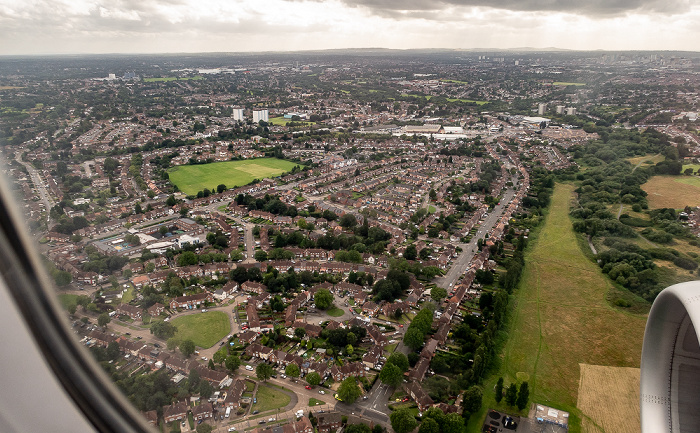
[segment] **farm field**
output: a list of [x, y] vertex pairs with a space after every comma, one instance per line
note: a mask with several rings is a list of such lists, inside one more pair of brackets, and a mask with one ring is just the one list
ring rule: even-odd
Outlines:
[[255, 179], [262, 179], [268, 177], [275, 177], [292, 170], [296, 163], [274, 158], [260, 158], [247, 160], [218, 162], [207, 164], [178, 166], [168, 170], [170, 181], [186, 194], [194, 195], [206, 188], [211, 189], [223, 184], [230, 188], [246, 185]]
[[552, 84], [555, 86], [585, 86], [586, 84], [587, 83], [571, 82], [553, 82]]
[[[570, 411], [571, 432], [580, 431], [580, 413], [576, 407], [579, 387], [579, 364], [583, 363], [621, 367], [638, 367], [640, 358], [646, 315], [637, 315], [616, 310], [605, 299], [613, 287], [598, 267], [583, 254], [576, 239], [569, 216], [569, 204], [574, 189], [572, 185], [556, 184], [549, 212], [541, 229], [532, 239], [526, 251], [525, 266], [519, 288], [514, 295], [514, 308], [508, 326], [508, 335], [500, 361], [500, 370], [483, 389], [491, 389], [497, 378], [502, 375], [507, 383], [529, 381], [531, 401]], [[486, 393], [485, 406], [498, 408], [490, 393]]]
[[193, 341], [198, 346], [202, 348], [210, 348], [220, 340], [230, 333], [231, 329], [229, 319], [225, 313], [218, 311], [213, 311], [204, 313], [196, 313], [175, 318], [171, 322], [177, 329], [176, 337], [181, 341], [189, 339]]
[[619, 367], [609, 367], [596, 365], [580, 364], [581, 374], [577, 406], [583, 413], [582, 426], [582, 432], [587, 433], [609, 432], [626, 433], [635, 433], [641, 431], [639, 404], [640, 396], [639, 392], [640, 372], [639, 368]]
[[658, 208], [668, 208], [681, 209], [687, 206], [696, 206], [700, 205], [700, 178], [687, 176], [653, 176], [649, 181], [642, 185], [642, 189], [647, 192], [648, 196], [649, 207], [653, 209]]

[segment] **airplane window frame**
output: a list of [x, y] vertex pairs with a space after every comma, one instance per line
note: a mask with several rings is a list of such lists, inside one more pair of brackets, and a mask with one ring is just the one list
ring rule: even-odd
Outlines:
[[[59, 305], [47, 276], [41, 265], [36, 248], [18, 208], [18, 200], [9, 188], [9, 182], [4, 176], [0, 176], [0, 275], [7, 287], [44, 358], [59, 382], [89, 423], [98, 431], [110, 433], [124, 432], [145, 433], [154, 431], [122, 393], [114, 386], [98, 364], [92, 358], [88, 351], [82, 347], [72, 334], [66, 317]], [[7, 166], [2, 156], [2, 165]]]

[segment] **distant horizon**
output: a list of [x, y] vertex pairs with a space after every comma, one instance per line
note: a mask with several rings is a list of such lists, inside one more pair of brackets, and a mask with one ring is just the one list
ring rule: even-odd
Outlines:
[[700, 51], [700, 0], [624, 0], [589, 2], [570, 0], [313, 0], [125, 0], [104, 3], [96, 0], [0, 0], [0, 55], [142, 54], [224, 52], [294, 52], [301, 50], [355, 49], [380, 45], [389, 49], [445, 49], [482, 50], [468, 47], [495, 47], [487, 50], [507, 50], [511, 47], [557, 47], [561, 50], [584, 51]]
[[552, 54], [597, 53], [652, 53], [687, 53], [700, 54], [700, 50], [668, 49], [572, 49], [553, 47], [482, 48], [447, 48], [443, 47], [423, 48], [396, 48], [374, 47], [349, 47], [345, 48], [310, 49], [290, 50], [262, 50], [240, 51], [204, 51], [136, 52], [80, 52], [11, 54], [0, 54], [0, 57], [58, 57], [81, 56], [139, 56], [158, 55], [167, 56], [190, 55], [251, 55], [258, 54], [262, 55], [271, 54], [319, 54], [339, 52], [368, 52], [393, 51], [406, 53], [411, 52], [454, 52], [481, 53], [525, 54], [548, 53]]

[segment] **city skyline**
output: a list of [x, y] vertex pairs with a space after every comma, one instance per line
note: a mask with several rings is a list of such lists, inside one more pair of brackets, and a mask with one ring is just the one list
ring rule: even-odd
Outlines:
[[394, 0], [350, 0], [318, 1], [272, 0], [261, 4], [245, 0], [237, 1], [210, 0], [203, 4], [189, 0], [116, 1], [105, 4], [92, 0], [69, 2], [65, 0], [20, 2], [16, 0], [0, 0], [0, 24], [4, 30], [0, 40], [0, 55], [45, 54], [222, 52], [291, 51], [355, 48], [428, 49], [432, 48], [473, 49], [559, 48], [573, 50], [697, 50], [696, 40], [700, 34], [700, 5], [696, 0], [667, 2], [636, 0], [608, 2], [532, 1], [527, 2], [468, 0], [420, 1], [401, 2]]

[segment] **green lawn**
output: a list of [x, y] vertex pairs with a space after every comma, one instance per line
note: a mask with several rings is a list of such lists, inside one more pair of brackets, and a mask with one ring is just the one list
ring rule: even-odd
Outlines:
[[172, 320], [171, 323], [178, 328], [176, 337], [181, 340], [191, 339], [198, 346], [204, 348], [210, 348], [217, 342], [229, 334], [231, 330], [228, 316], [224, 313], [219, 311], [210, 311], [212, 312], [199, 313], [178, 317]]
[[[445, 99], [449, 102], [455, 102], [460, 101], [458, 102], [474, 103], [478, 105], [484, 105], [488, 103], [488, 101], [484, 101], [474, 100], [459, 98], [447, 98]], [[430, 95], [419, 95], [403, 93], [402, 92], [401, 96], [412, 96], [426, 98], [424, 99], [429, 100], [434, 96]]]
[[325, 402], [314, 398], [310, 398], [309, 400], [309, 404], [307, 405], [312, 406], [323, 405], [327, 404]]
[[282, 408], [289, 404], [291, 399], [289, 395], [278, 391], [269, 386], [260, 384], [256, 393], [257, 403], [253, 404], [252, 410], [258, 410], [261, 412]]
[[120, 303], [127, 304], [133, 300], [135, 296], [135, 291], [134, 287], [130, 285], [130, 286], [127, 290], [123, 295]]
[[218, 185], [223, 184], [230, 188], [246, 185], [255, 179], [261, 179], [269, 177], [275, 177], [291, 170], [297, 164], [289, 161], [272, 158], [259, 158], [236, 161], [219, 162], [208, 164], [176, 166], [168, 170], [170, 181], [186, 194], [194, 195], [206, 188], [215, 189]]
[[579, 363], [621, 367], [639, 367], [646, 316], [615, 310], [606, 300], [610, 291], [616, 290], [597, 265], [584, 255], [575, 236], [569, 216], [569, 205], [574, 189], [572, 185], [557, 184], [552, 199], [552, 204], [541, 229], [532, 237], [526, 251], [525, 266], [519, 288], [512, 297], [513, 311], [508, 324], [506, 343], [498, 361], [501, 370], [484, 382], [484, 405], [480, 415], [472, 417], [468, 431], [477, 432], [487, 407], [507, 409], [495, 403], [493, 388], [499, 376], [504, 377], [505, 383], [529, 381], [530, 401], [550, 405], [570, 412], [570, 432], [580, 432], [581, 412], [576, 408], [580, 373]]
[[71, 305], [77, 305], [77, 303], [78, 295], [72, 294], [59, 294], [58, 297], [59, 300], [64, 309], [68, 309]]
[[430, 213], [431, 214], [436, 212], [436, 210], [435, 206], [431, 205], [429, 205], [428, 208], [428, 213]]
[[330, 316], [335, 317], [339, 317], [343, 315], [345, 311], [337, 307], [333, 306], [333, 307], [327, 310], [326, 313]]

